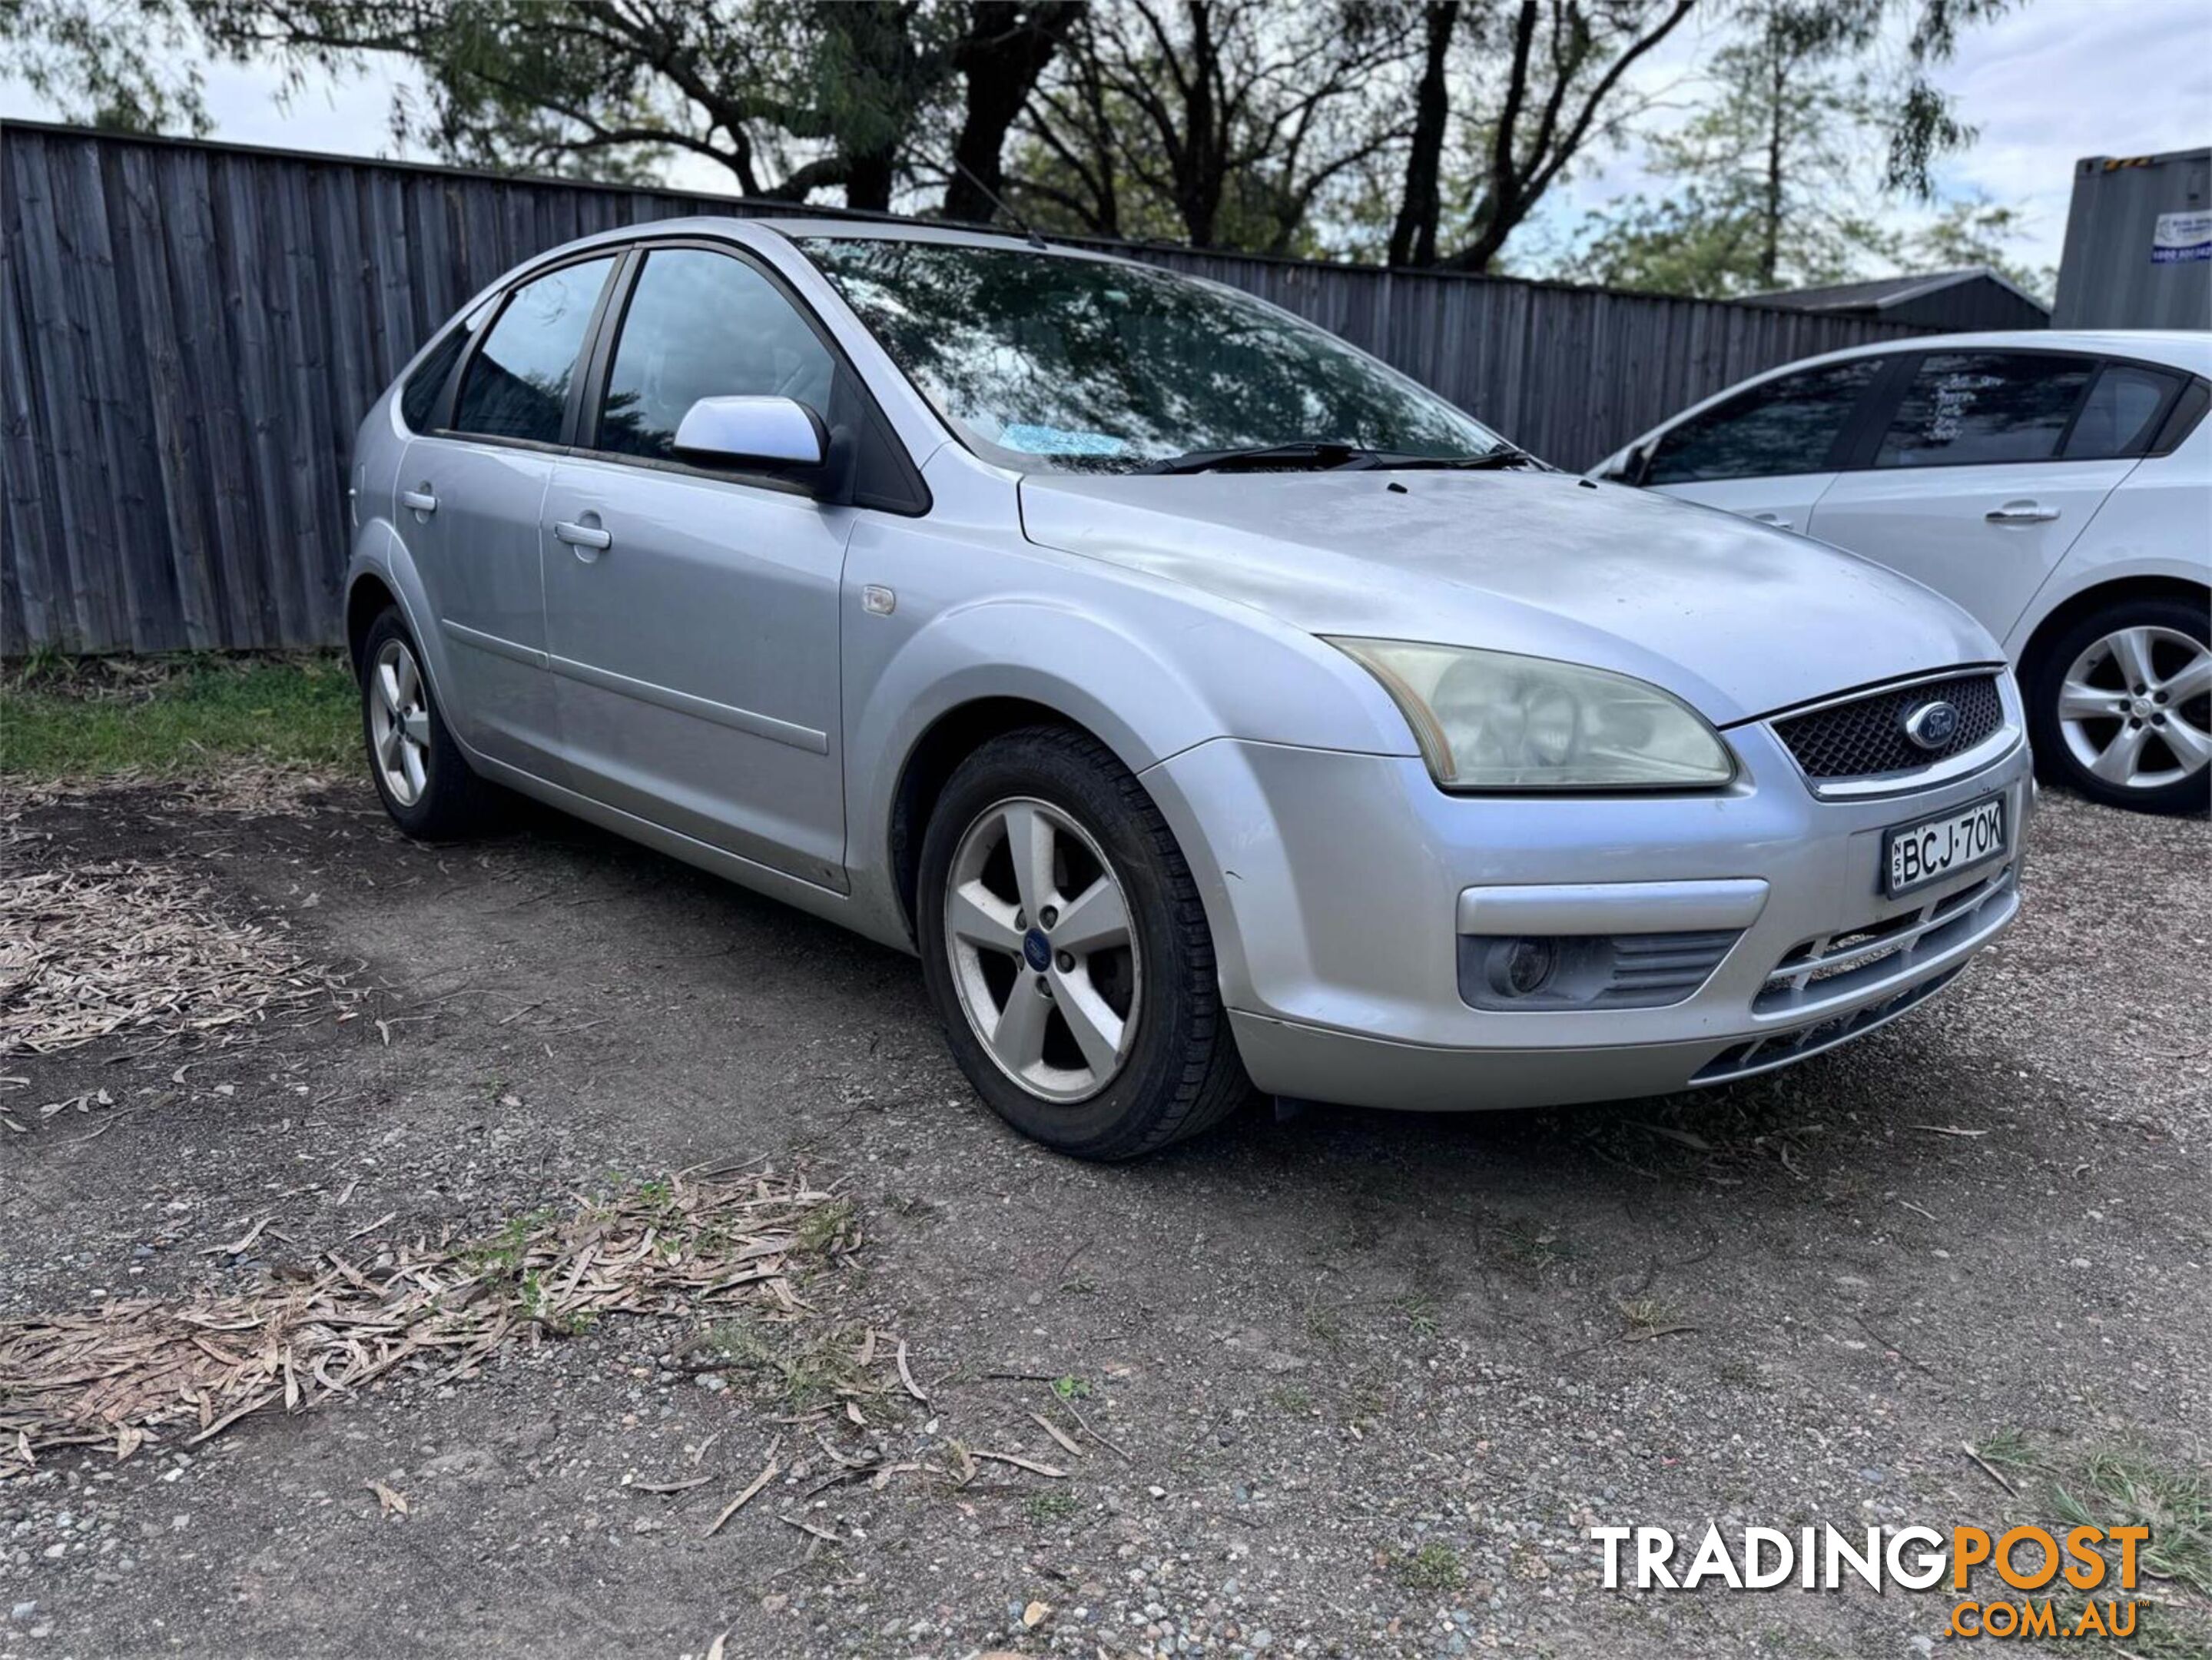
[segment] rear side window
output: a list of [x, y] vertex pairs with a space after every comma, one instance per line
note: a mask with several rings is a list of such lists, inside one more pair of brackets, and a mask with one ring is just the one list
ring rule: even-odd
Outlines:
[[1877, 467], [2031, 462], [2052, 459], [2097, 366], [2094, 360], [2053, 354], [1953, 352], [1931, 354], [1923, 358], [1904, 393], [1875, 459]]
[[560, 441], [569, 388], [598, 297], [614, 261], [611, 257], [562, 267], [516, 289], [468, 368], [456, 405], [453, 426], [465, 433], [553, 442]]
[[2063, 455], [2069, 459], [2097, 459], [2137, 455], [2148, 449], [2156, 431], [2158, 417], [2182, 380], [2180, 376], [2133, 364], [2107, 363], [2099, 374], [2064, 442]]
[[1643, 482], [1653, 485], [1821, 471], [1832, 465], [1832, 454], [1860, 399], [1884, 365], [1881, 357], [1862, 357], [1780, 376], [1677, 426], [1660, 439]]
[[721, 396], [780, 396], [797, 399], [829, 420], [836, 361], [812, 329], [765, 275], [741, 259], [706, 250], [674, 247], [649, 252], [626, 308], [599, 423], [596, 448], [625, 454], [668, 459], [683, 416], [701, 398]]
[[418, 434], [431, 431], [438, 423], [442, 393], [455, 365], [491, 313], [492, 303], [484, 302], [453, 325], [445, 334], [439, 337], [407, 379], [402, 391], [400, 410], [405, 424]]

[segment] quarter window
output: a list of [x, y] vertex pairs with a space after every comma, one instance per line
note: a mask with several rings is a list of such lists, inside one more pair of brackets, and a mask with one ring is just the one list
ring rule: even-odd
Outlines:
[[836, 362], [812, 328], [764, 275], [741, 259], [706, 250], [666, 247], [648, 253], [627, 307], [599, 420], [596, 448], [623, 454], [668, 459], [684, 414], [700, 398], [720, 396], [777, 396], [794, 398], [828, 419]]
[[1820, 471], [1832, 465], [1832, 452], [1865, 391], [1878, 374], [1885, 360], [1869, 356], [1779, 376], [1674, 428], [1661, 438], [1643, 483], [1656, 485]]
[[2096, 367], [2094, 360], [2051, 354], [1951, 352], [1930, 354], [1922, 360], [1882, 440], [1874, 464], [1879, 467], [2034, 462], [2052, 458]]
[[2138, 455], [2149, 447], [2157, 417], [2180, 380], [2179, 376], [2132, 364], [2108, 363], [2100, 372], [2066, 438], [2063, 453], [2067, 459], [2096, 459]]
[[594, 307], [614, 259], [606, 258], [565, 266], [517, 289], [490, 331], [481, 350], [470, 364], [456, 406], [453, 426], [465, 433], [553, 442], [561, 441], [568, 394]]

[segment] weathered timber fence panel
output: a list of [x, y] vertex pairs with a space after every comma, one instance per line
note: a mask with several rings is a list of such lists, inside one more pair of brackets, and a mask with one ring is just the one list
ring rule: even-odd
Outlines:
[[[351, 433], [366, 407], [429, 333], [469, 295], [529, 255], [599, 228], [686, 214], [789, 211], [727, 198], [491, 176], [430, 167], [6, 123], [0, 143], [0, 653], [311, 646], [334, 641], [347, 539], [343, 478]], [[1121, 248], [1133, 258], [1249, 289], [1371, 350], [1550, 460], [1581, 467], [1684, 404], [1762, 368], [1909, 330], [1783, 310], [1549, 285], [1201, 252], [1146, 245]]]

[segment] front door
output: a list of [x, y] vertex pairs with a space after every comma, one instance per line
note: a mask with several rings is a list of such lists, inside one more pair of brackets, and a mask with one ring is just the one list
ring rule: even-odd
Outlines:
[[445, 423], [408, 444], [401, 460], [396, 520], [428, 596], [447, 667], [441, 690], [447, 717], [466, 746], [486, 757], [556, 781], [561, 775], [556, 708], [546, 656], [546, 624], [540, 564], [540, 515], [562, 433], [569, 389], [597, 301], [615, 261], [605, 257], [561, 267], [522, 286], [508, 299], [468, 366]]
[[750, 394], [793, 397], [827, 417], [836, 368], [828, 349], [767, 276], [737, 255], [697, 247], [659, 247], [646, 252], [611, 350], [602, 407], [587, 414], [577, 454], [557, 464], [545, 505], [544, 589], [550, 659], [572, 786], [615, 807], [811, 882], [842, 886], [844, 833], [838, 630], [840, 582], [854, 511], [824, 506], [785, 484], [690, 468], [675, 459], [672, 440], [684, 413], [700, 397]]

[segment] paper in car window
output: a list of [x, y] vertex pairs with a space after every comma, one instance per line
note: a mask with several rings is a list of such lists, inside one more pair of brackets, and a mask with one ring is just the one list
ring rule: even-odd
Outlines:
[[1127, 447], [1122, 440], [1108, 434], [1061, 429], [1047, 425], [1017, 423], [1003, 426], [995, 441], [1004, 447], [1026, 453], [1055, 455], [1112, 456], [1121, 454]]

